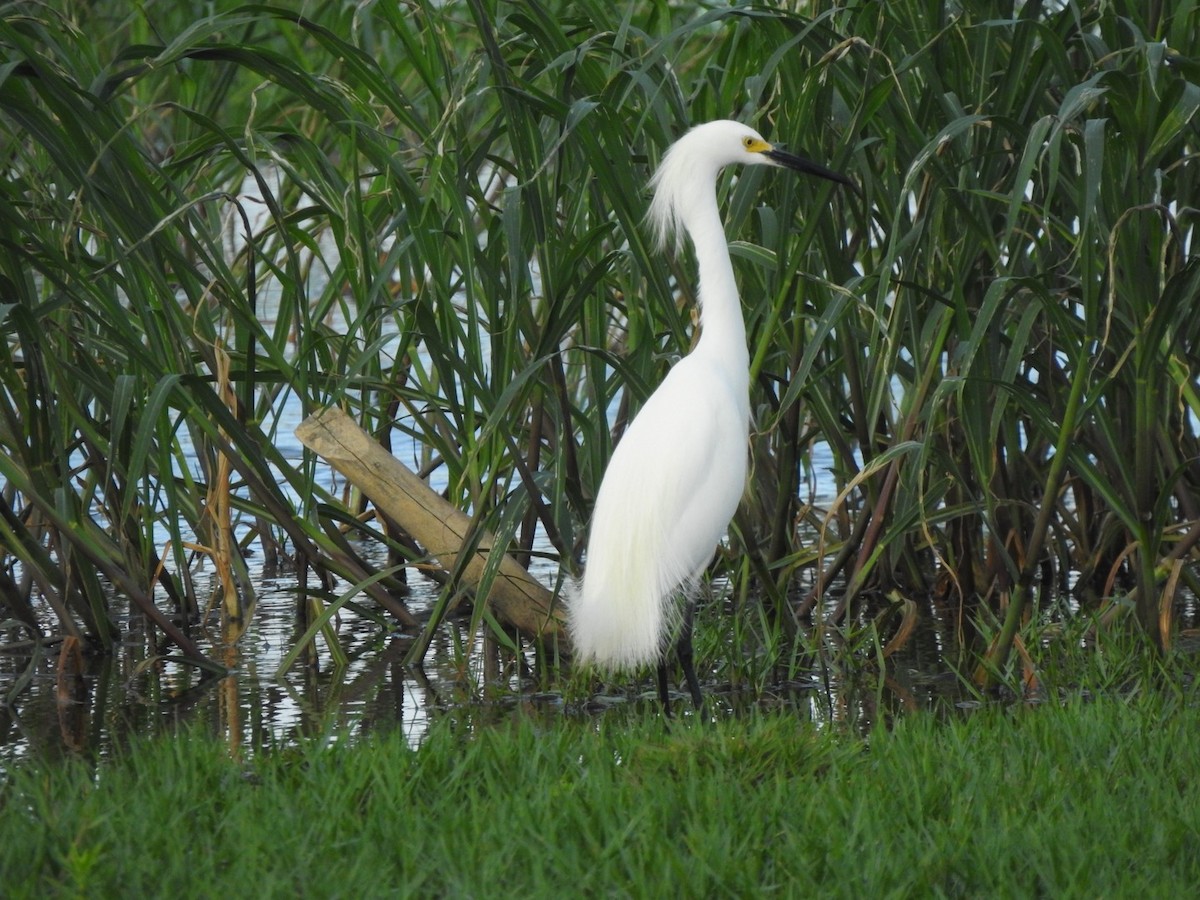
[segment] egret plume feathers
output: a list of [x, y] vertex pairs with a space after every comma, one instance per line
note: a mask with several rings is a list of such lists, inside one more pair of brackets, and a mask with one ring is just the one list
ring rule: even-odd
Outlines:
[[681, 213], [683, 198], [680, 194], [687, 185], [687, 179], [682, 177], [682, 169], [686, 163], [686, 155], [681, 149], [681, 145], [678, 141], [670, 147], [648, 184], [653, 193], [647, 212], [646, 220], [657, 250], [662, 253], [671, 250], [678, 252], [682, 246], [684, 238]]

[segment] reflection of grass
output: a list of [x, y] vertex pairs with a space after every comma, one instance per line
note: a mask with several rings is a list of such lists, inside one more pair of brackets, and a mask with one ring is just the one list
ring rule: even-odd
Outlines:
[[752, 716], [705, 726], [690, 722], [520, 719], [467, 732], [461, 712], [439, 720], [417, 752], [399, 736], [262, 753], [246, 764], [230, 760], [222, 744], [200, 734], [144, 741], [93, 768], [82, 761], [44, 769], [28, 762], [19, 765], [1, 793], [0, 860], [7, 896], [159, 896], [847, 896], [1188, 896], [1200, 879], [1199, 707], [1164, 694], [1140, 692], [1038, 706], [994, 707], [943, 719], [917, 713], [865, 738], [814, 729], [789, 715]]

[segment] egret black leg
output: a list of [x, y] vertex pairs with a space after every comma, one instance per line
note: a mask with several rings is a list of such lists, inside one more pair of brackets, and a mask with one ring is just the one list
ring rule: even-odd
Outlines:
[[665, 658], [659, 664], [657, 670], [657, 674], [659, 693], [661, 703], [666, 718], [671, 718], [671, 712], [668, 687], [668, 683], [667, 662]]
[[697, 712], [703, 712], [703, 697], [699, 682], [694, 667], [694, 656], [692, 642], [694, 603], [689, 601], [686, 605], [681, 631], [676, 648], [676, 654], [678, 658], [690, 691]]

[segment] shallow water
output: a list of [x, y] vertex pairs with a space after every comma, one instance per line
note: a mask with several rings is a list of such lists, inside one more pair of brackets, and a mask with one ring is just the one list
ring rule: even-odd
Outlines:
[[[582, 717], [660, 714], [654, 684], [617, 681], [593, 697], [567, 701], [554, 684], [540, 685], [519, 673], [511, 657], [504, 666], [484, 662], [504, 655], [467, 638], [467, 621], [452, 621], [440, 629], [420, 669], [402, 665], [413, 637], [382, 631], [377, 622], [345, 608], [333, 624], [350, 661], [344, 669], [333, 668], [321, 638], [314, 658], [301, 660], [281, 674], [278, 666], [303, 629], [297, 623], [298, 580], [289, 576], [258, 577], [259, 602], [249, 628], [234, 648], [222, 648], [219, 627], [195, 627], [192, 636], [228, 667], [229, 675], [214, 675], [159, 655], [140, 615], [119, 622], [125, 637], [112, 654], [86, 657], [52, 642], [33, 653], [0, 652], [0, 696], [24, 684], [8, 707], [0, 707], [0, 763], [28, 756], [52, 758], [68, 754], [108, 754], [134, 737], [188, 724], [250, 751], [290, 745], [304, 738], [326, 737], [330, 739], [397, 730], [414, 746], [419, 743], [432, 717], [443, 714], [479, 724], [514, 714]], [[712, 679], [705, 686], [707, 716], [733, 715], [751, 706], [791, 709], [820, 724], [843, 720], [865, 728], [878, 718], [958, 697], [958, 681], [946, 678], [936, 629], [926, 626], [889, 665], [886, 678], [827, 672], [816, 662], [801, 666], [794, 678], [754, 689]], [[439, 587], [417, 575], [406, 603], [418, 617], [429, 611]], [[675, 708], [680, 715], [694, 715], [690, 699], [676, 693]], [[369, 559], [376, 548], [360, 547], [364, 556]]]
[[[0, 697], [18, 689], [9, 705], [0, 707], [0, 770], [17, 758], [107, 755], [133, 738], [187, 725], [227, 741], [234, 750], [250, 752], [289, 746], [306, 739], [337, 739], [398, 730], [413, 747], [419, 744], [432, 718], [449, 715], [466, 726], [490, 723], [515, 714], [538, 717], [616, 718], [662, 714], [653, 681], [618, 680], [589, 697], [564, 698], [560, 683], [539, 684], [527, 674], [536, 665], [530, 653], [518, 662], [467, 636], [467, 620], [451, 620], [439, 630], [420, 669], [403, 665], [413, 637], [396, 632], [386, 634], [376, 621], [346, 607], [333, 624], [350, 662], [337, 670], [320, 638], [315, 656], [279, 673], [279, 665], [303, 629], [297, 623], [298, 580], [291, 576], [268, 577], [259, 572], [259, 602], [250, 626], [234, 649], [222, 649], [219, 626], [194, 628], [192, 637], [228, 667], [228, 674], [210, 674], [159, 655], [140, 615], [119, 622], [125, 637], [112, 654], [86, 657], [54, 642], [34, 652], [0, 652]], [[767, 684], [731, 684], [721, 672], [703, 673], [706, 717], [741, 715], [749, 709], [785, 709], [822, 727], [833, 724], [865, 731], [913, 710], [969, 708], [979, 704], [952, 670], [957, 644], [952, 612], [929, 603], [921, 607], [919, 623], [908, 642], [880, 667], [872, 645], [845, 654], [835, 631], [825, 640], [811, 633], [804, 638], [807, 647], [829, 646], [830, 652], [801, 659], [789, 675], [775, 667]], [[420, 618], [437, 599], [438, 585], [417, 575], [406, 603]], [[1194, 633], [1199, 616], [1191, 598], [1181, 608], [1180, 626]], [[695, 716], [690, 699], [673, 684], [676, 714]], [[379, 548], [359, 547], [367, 561], [382, 565]], [[553, 572], [541, 572], [542, 581], [552, 583]]]

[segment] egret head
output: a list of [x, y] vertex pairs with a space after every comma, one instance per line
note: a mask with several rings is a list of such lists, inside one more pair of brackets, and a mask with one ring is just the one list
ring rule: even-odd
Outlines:
[[654, 196], [648, 214], [650, 225], [660, 248], [678, 238], [688, 210], [706, 197], [707, 185], [714, 184], [719, 171], [730, 164], [767, 165], [786, 168], [848, 185], [853, 184], [845, 176], [782, 149], [765, 140], [757, 131], [736, 121], [719, 120], [695, 126], [669, 148], [651, 181]]

